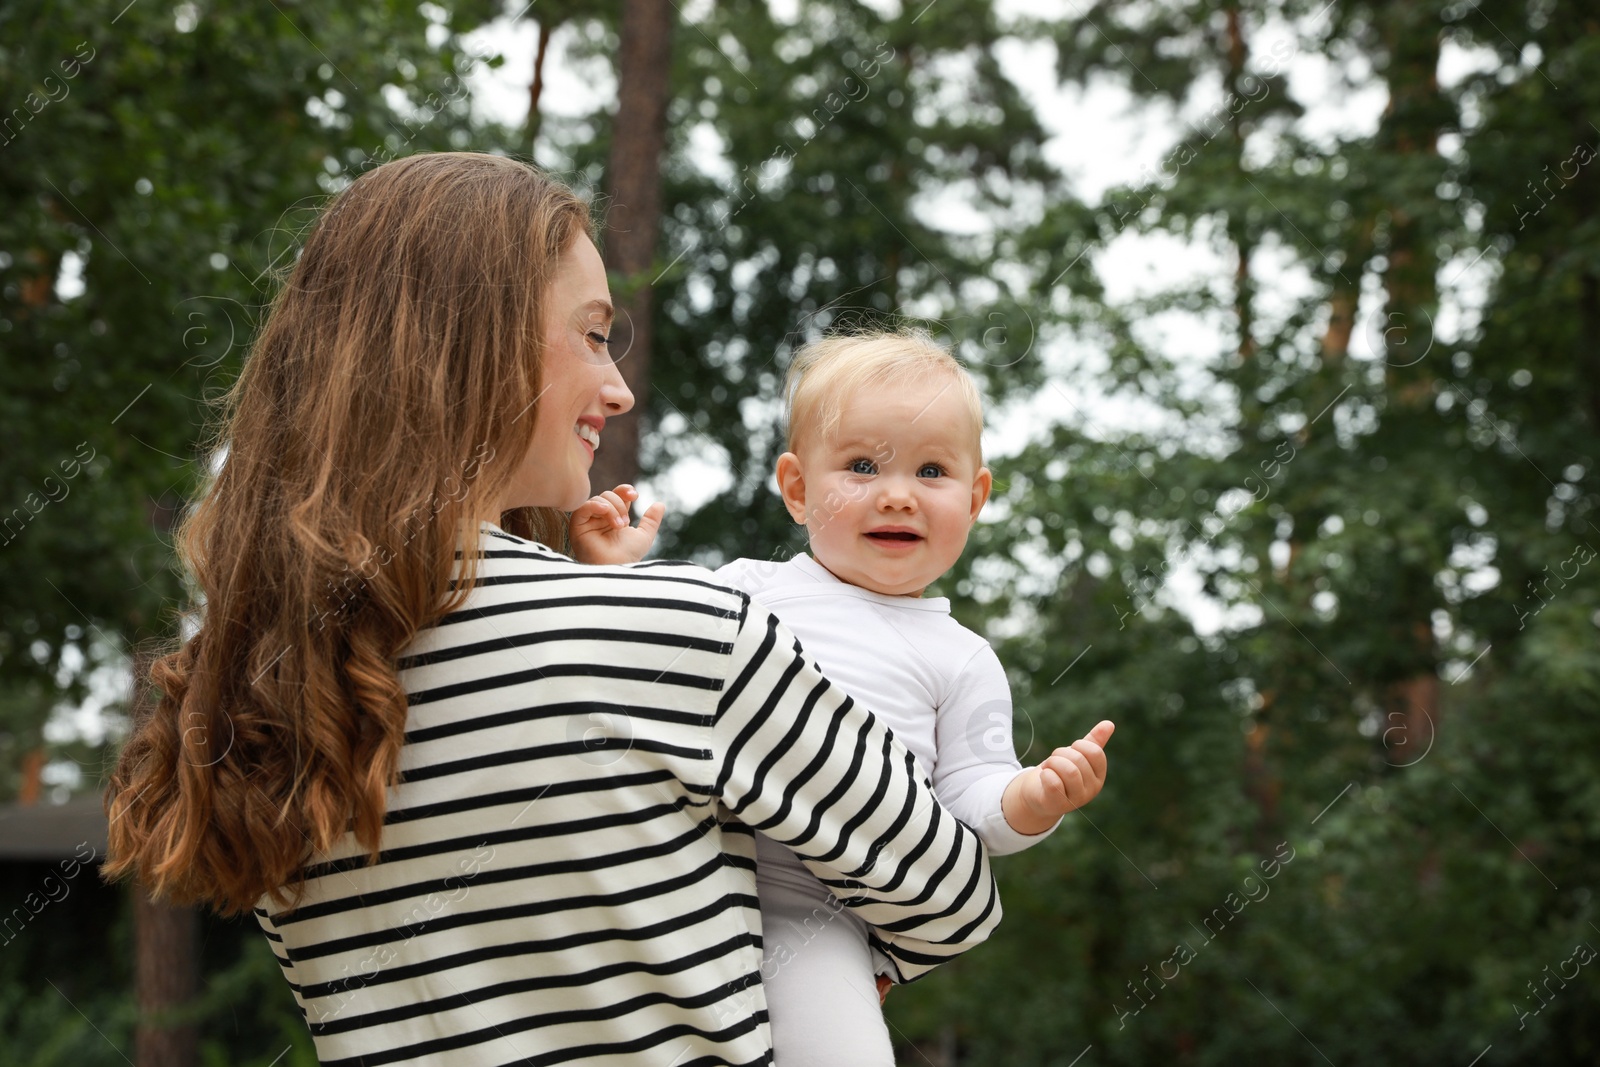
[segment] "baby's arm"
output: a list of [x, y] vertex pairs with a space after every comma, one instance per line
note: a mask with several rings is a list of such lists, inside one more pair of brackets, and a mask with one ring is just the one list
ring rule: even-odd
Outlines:
[[1037, 843], [1052, 830], [1062, 815], [1087, 803], [1099, 792], [1107, 772], [1103, 745], [1114, 728], [1105, 721], [1069, 748], [1058, 749], [1038, 766], [1024, 769], [1016, 758], [1012, 741], [1012, 708], [1009, 685], [997, 656], [985, 645], [963, 667], [937, 711], [934, 787], [942, 802], [959, 818], [976, 830], [994, 856], [1013, 853]]

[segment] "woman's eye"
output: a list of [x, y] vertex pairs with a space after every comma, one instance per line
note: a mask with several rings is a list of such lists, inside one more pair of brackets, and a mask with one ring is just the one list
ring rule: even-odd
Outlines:
[[597, 347], [604, 347], [609, 345], [609, 337], [597, 331], [589, 331], [586, 335], [587, 339]]
[[945, 472], [943, 468], [936, 464], [925, 464], [918, 470], [918, 478], [935, 478], [943, 476]]
[[852, 461], [848, 468], [849, 471], [853, 473], [867, 475], [875, 474], [877, 472], [876, 465], [869, 459], [861, 458]]

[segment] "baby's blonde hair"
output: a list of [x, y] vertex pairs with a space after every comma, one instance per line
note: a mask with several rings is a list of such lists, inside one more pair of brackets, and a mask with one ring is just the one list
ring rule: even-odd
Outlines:
[[790, 366], [785, 385], [785, 411], [787, 426], [787, 449], [793, 453], [806, 435], [819, 434], [825, 439], [835, 434], [842, 416], [843, 397], [862, 389], [891, 386], [897, 382], [947, 378], [972, 415], [972, 447], [981, 465], [982, 400], [975, 381], [949, 352], [924, 331], [907, 329], [894, 331], [880, 330], [828, 336], [803, 346], [797, 351]]

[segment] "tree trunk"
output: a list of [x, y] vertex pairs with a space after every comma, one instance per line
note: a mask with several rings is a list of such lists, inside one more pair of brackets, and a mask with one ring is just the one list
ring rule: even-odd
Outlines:
[[[1253, 335], [1253, 305], [1254, 291], [1250, 270], [1253, 247], [1253, 237], [1243, 212], [1230, 212], [1227, 225], [1229, 237], [1236, 249], [1235, 288], [1235, 306], [1237, 337], [1237, 353], [1241, 363], [1253, 359], [1257, 348]], [[1227, 46], [1227, 66], [1224, 76], [1224, 90], [1233, 97], [1241, 96], [1239, 82], [1243, 75], [1248, 54], [1237, 5], [1226, 8]], [[1234, 153], [1233, 163], [1238, 175], [1243, 176], [1244, 121], [1241, 109], [1231, 110], [1230, 123]]]
[[[1360, 281], [1372, 257], [1375, 222], [1367, 205], [1359, 205], [1363, 218], [1352, 225], [1349, 243], [1337, 274], [1332, 281], [1329, 321], [1322, 342], [1322, 356], [1324, 363], [1338, 363], [1348, 357], [1355, 330], [1360, 291]], [[1382, 330], [1373, 330], [1369, 334], [1381, 337]], [[1309, 431], [1303, 431], [1302, 441], [1309, 439]]]
[[46, 762], [46, 751], [42, 746], [31, 750], [23, 757], [22, 764], [21, 779], [16, 802], [19, 806], [26, 807], [36, 804], [42, 792], [42, 771]]
[[1587, 382], [1587, 406], [1591, 419], [1591, 431], [1600, 435], [1600, 348], [1592, 344], [1592, 339], [1600, 335], [1600, 277], [1593, 273], [1585, 273], [1581, 279], [1579, 303], [1582, 327], [1578, 337], [1584, 339], [1578, 348], [1576, 364], [1581, 368], [1580, 379]]
[[[1441, 354], [1429, 355], [1438, 306], [1436, 232], [1403, 202], [1390, 207], [1388, 265], [1384, 278], [1387, 299], [1384, 322], [1400, 346], [1386, 354], [1385, 378], [1393, 419], [1420, 420], [1431, 418], [1437, 377], [1432, 367]], [[1389, 71], [1390, 99], [1378, 132], [1377, 143], [1405, 164], [1423, 155], [1436, 155], [1439, 128], [1451, 120], [1451, 110], [1440, 96], [1437, 77], [1441, 41], [1435, 10], [1425, 4], [1403, 4], [1392, 7], [1381, 30], [1390, 56]], [[1438, 657], [1431, 622], [1431, 610], [1439, 602], [1431, 567], [1425, 563], [1411, 566], [1400, 581], [1411, 595], [1400, 598], [1407, 616], [1389, 621], [1401, 652], [1401, 677], [1389, 683], [1381, 698], [1391, 724], [1404, 723], [1406, 759], [1414, 760], [1431, 746], [1439, 721]]]
[[[1242, 768], [1244, 793], [1254, 801], [1258, 816], [1252, 836], [1255, 847], [1265, 854], [1276, 838], [1282, 782], [1272, 758], [1269, 743], [1276, 692], [1270, 688], [1261, 694], [1263, 702], [1256, 720], [1246, 737], [1246, 753]], [[1257, 357], [1258, 347], [1253, 335], [1253, 306], [1256, 293], [1250, 271], [1254, 240], [1253, 229], [1243, 211], [1228, 212], [1227, 234], [1236, 251], [1234, 306], [1236, 321], [1236, 355], [1241, 365]], [[1232, 97], [1244, 97], [1241, 83], [1249, 56], [1238, 5], [1225, 8], [1225, 65], [1223, 73], [1224, 91]], [[1243, 108], [1230, 109], [1231, 163], [1240, 185], [1247, 179], [1243, 158], [1246, 132]], [[1292, 542], [1290, 562], [1277, 577], [1287, 585], [1297, 547]]]
[[591, 489], [598, 491], [638, 479], [639, 422], [650, 400], [653, 335], [652, 275], [661, 209], [661, 159], [664, 147], [671, 60], [672, 7], [668, 0], [624, 0], [618, 61], [619, 98], [607, 170], [608, 208], [606, 218], [604, 261], [613, 278], [617, 317], [611, 332], [611, 351], [636, 402], [632, 412], [608, 420], [591, 474]]
[[529, 93], [530, 105], [526, 124], [525, 135], [530, 160], [534, 157], [534, 143], [538, 134], [540, 123], [539, 105], [544, 85], [543, 70], [553, 28], [552, 24], [547, 18], [538, 22], [538, 41]]
[[190, 1022], [173, 1024], [172, 1014], [191, 1003], [197, 990], [198, 946], [198, 914], [191, 908], [176, 907], [153, 901], [139, 886], [134, 886], [135, 978], [139, 1017], [135, 1038], [135, 1062], [138, 1067], [194, 1067], [198, 1064], [196, 1027]]

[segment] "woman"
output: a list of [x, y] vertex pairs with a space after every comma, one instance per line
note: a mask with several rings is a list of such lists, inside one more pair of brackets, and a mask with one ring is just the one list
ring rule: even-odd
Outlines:
[[182, 531], [181, 550], [204, 600], [198, 629], [151, 672], [161, 699], [136, 722], [109, 789], [110, 876], [134, 875], [157, 896], [257, 915], [303, 1008], [323, 1064], [756, 1063], [770, 1060], [753, 871], [756, 829], [790, 846], [865, 923], [905, 981], [982, 940], [1000, 916], [984, 853], [972, 834], [939, 808], [901, 744], [808, 665], [793, 637], [764, 610], [688, 563], [583, 566], [557, 553], [563, 516], [588, 496], [588, 469], [606, 419], [633, 405], [605, 347], [612, 305], [583, 202], [529, 166], [489, 155], [443, 154], [406, 158], [369, 171], [335, 199], [312, 231], [231, 397], [222, 469]]

